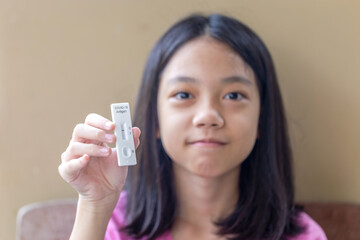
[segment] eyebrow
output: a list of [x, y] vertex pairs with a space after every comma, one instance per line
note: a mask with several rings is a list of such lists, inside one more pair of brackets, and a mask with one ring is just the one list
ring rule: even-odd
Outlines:
[[235, 76], [231, 76], [226, 78], [222, 80], [222, 83], [227, 83], [225, 84], [234, 83], [240, 83], [251, 86], [253, 83], [248, 79], [242, 76], [236, 75]]
[[[221, 80], [221, 84], [226, 84], [239, 83], [251, 86], [253, 83], [248, 79], [242, 76], [236, 75], [228, 77], [227, 77]], [[174, 84], [180, 82], [197, 84], [199, 81], [196, 79], [191, 77], [183, 76], [178, 76], [168, 80], [167, 83], [169, 85]]]

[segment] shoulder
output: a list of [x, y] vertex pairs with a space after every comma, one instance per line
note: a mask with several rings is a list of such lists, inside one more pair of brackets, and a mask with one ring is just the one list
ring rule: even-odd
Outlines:
[[[117, 204], [109, 221], [105, 235], [105, 236], [104, 240], [133, 240], [135, 239], [120, 231], [121, 228], [126, 225], [126, 209], [127, 197], [127, 193], [128, 192], [125, 191], [121, 192], [121, 193]], [[157, 238], [157, 240], [172, 240], [172, 239], [171, 235], [169, 230]], [[139, 240], [145, 240], [148, 238], [144, 237], [143, 237]]]
[[327, 238], [323, 230], [319, 224], [315, 221], [307, 214], [304, 212], [300, 212], [298, 218], [301, 225], [305, 228], [303, 233], [294, 237], [289, 238], [288, 240], [327, 240]]

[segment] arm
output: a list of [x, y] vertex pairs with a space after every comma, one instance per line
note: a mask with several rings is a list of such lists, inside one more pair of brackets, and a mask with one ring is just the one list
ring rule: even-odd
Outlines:
[[[71, 185], [79, 194], [79, 198], [75, 222], [70, 239], [104, 239], [104, 235], [110, 218], [118, 200], [121, 191], [125, 183], [128, 167], [119, 167], [117, 164], [116, 149], [109, 148], [107, 144], [115, 142], [116, 138], [112, 132], [115, 127], [111, 121], [96, 114], [91, 114], [87, 116], [84, 124], [78, 124], [74, 129], [72, 138], [68, 147], [61, 157], [62, 162], [59, 168], [59, 172], [63, 179]], [[139, 144], [139, 140], [140, 130], [137, 128], [133, 128], [133, 134], [136, 148]]]
[[115, 205], [111, 203], [106, 204], [87, 202], [89, 201], [83, 200], [80, 196], [78, 203], [76, 217], [73, 230], [71, 235], [70, 240], [86, 239], [91, 240], [103, 240], [107, 227], [108, 222], [112, 214]]

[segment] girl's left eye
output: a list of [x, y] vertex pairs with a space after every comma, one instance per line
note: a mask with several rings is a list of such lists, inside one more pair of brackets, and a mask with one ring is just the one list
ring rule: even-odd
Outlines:
[[224, 98], [226, 99], [235, 100], [242, 100], [244, 97], [244, 95], [239, 92], [232, 92], [227, 94], [226, 94]]

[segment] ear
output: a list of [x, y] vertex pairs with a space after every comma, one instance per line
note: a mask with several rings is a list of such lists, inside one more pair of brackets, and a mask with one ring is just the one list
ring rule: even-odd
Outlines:
[[259, 140], [261, 135], [260, 132], [260, 124], [258, 124], [256, 135], [256, 140]]
[[160, 130], [158, 128], [156, 131], [156, 138], [159, 139], [160, 139]]
[[[257, 135], [256, 139], [259, 140], [260, 138], [260, 134], [261, 136], [260, 131], [261, 121], [260, 117], [261, 113], [260, 111], [258, 122], [257, 131]], [[261, 108], [262, 110], [262, 107]]]

